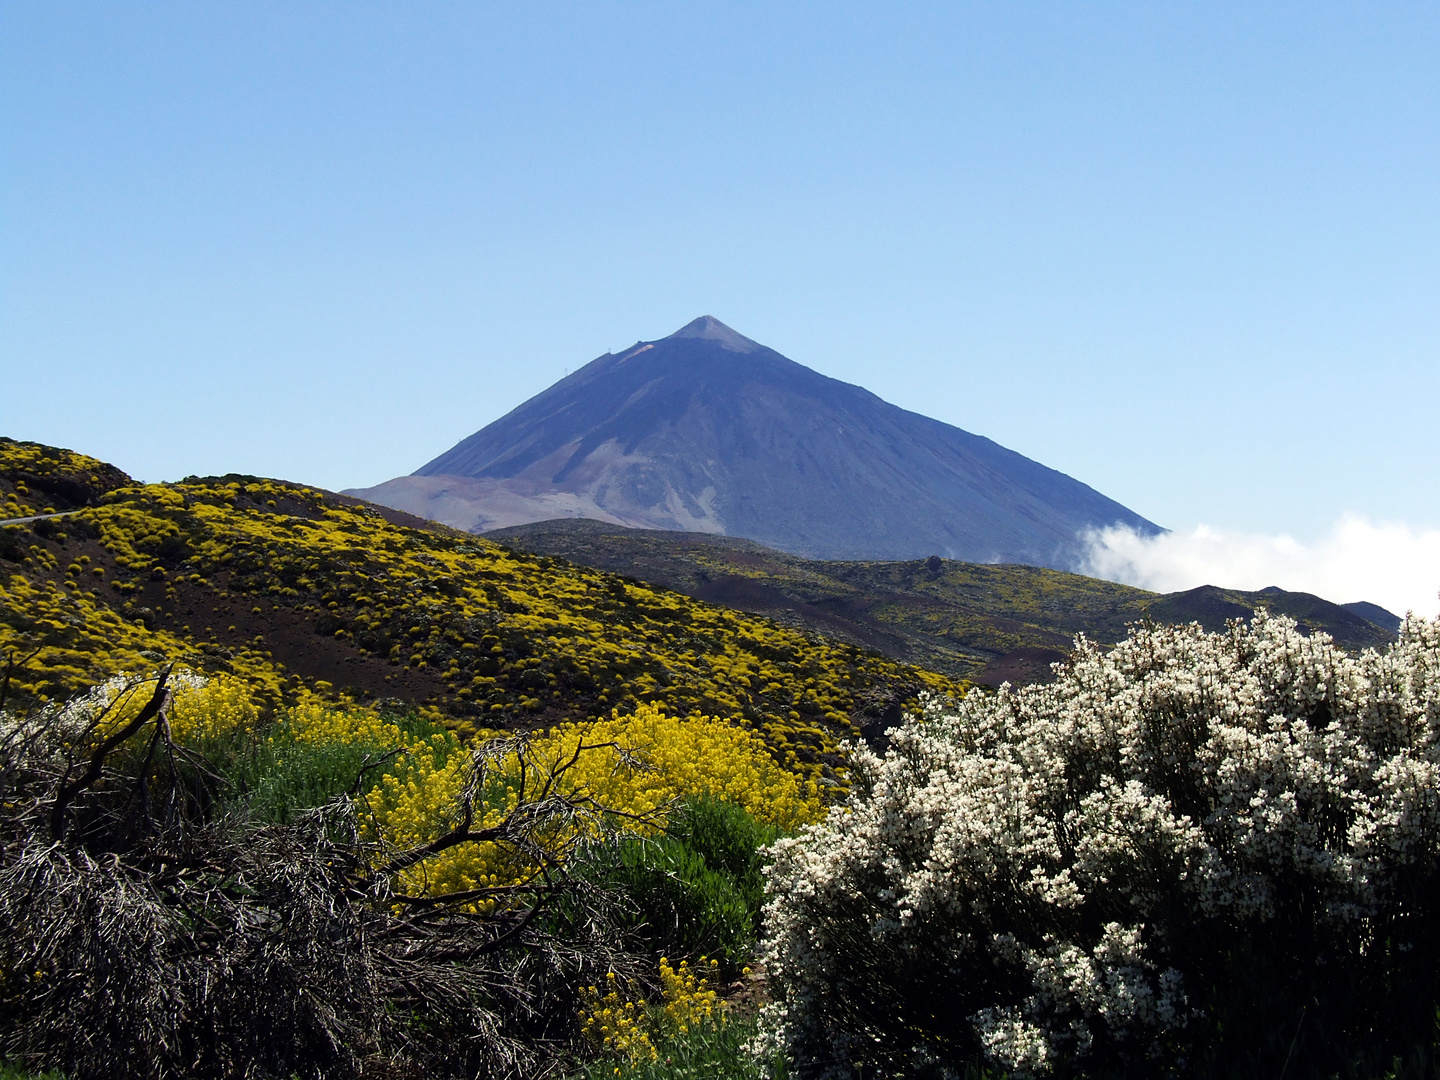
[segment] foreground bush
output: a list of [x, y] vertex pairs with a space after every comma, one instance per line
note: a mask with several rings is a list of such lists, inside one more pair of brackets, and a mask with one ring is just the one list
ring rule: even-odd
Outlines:
[[1020, 1073], [1265, 1076], [1376, 1076], [1422, 1064], [1434, 1037], [1440, 979], [1440, 624], [1408, 620], [1395, 647], [1354, 657], [1285, 620], [1263, 615], [1214, 636], [1197, 627], [1143, 627], [1108, 654], [1082, 640], [1058, 683], [966, 699], [949, 712], [933, 706], [896, 729], [884, 758], [856, 749], [852, 803], [796, 839], [779, 841], [768, 885], [768, 964], [774, 1001], [760, 1045], [783, 1046], [802, 1075], [955, 1075], [988, 1062]]
[[[733, 969], [753, 943], [758, 912], [759, 846], [787, 826], [819, 816], [818, 791], [776, 765], [757, 736], [718, 719], [668, 717], [652, 706], [627, 716], [468, 745], [418, 718], [305, 700], [265, 720], [242, 680], [175, 669], [148, 677], [112, 679], [65, 705], [0, 716], [0, 926], [0, 1053], [82, 1076], [256, 1076], [353, 1077], [394, 1067], [433, 1075], [538, 1076], [558, 1067], [578, 1045], [580, 989], [609, 974], [628, 979], [652, 969], [659, 946], [679, 944], [678, 960], [711, 947]], [[653, 932], [679, 911], [683, 935]], [[678, 853], [678, 869], [649, 858], [660, 849]], [[649, 894], [626, 895], [631, 879], [653, 886]]]
[[[362, 804], [347, 794], [303, 808], [303, 784], [288, 786], [282, 815], [247, 816], [216, 763], [192, 748], [208, 742], [232, 756], [248, 714], [235, 706], [224, 683], [163, 674], [109, 684], [66, 706], [0, 717], [0, 1033], [0, 1053], [26, 1064], [61, 1067], [70, 1077], [256, 1077], [357, 1078], [363, 1075], [542, 1076], [559, 1067], [575, 1037], [578, 988], [613, 970], [628, 974], [637, 967], [609, 910], [614, 900], [566, 874], [572, 848], [607, 829], [603, 806], [567, 791], [567, 763], [537, 759], [522, 738], [458, 753], [463, 782], [451, 802], [438, 807], [436, 832], [407, 845], [378, 834]], [[483, 843], [528, 873], [500, 888], [414, 894], [405, 885], [439, 855]], [[374, 716], [333, 712], [291, 716], [281, 742], [291, 749], [324, 728], [379, 731]], [[365, 757], [348, 790], [400, 752], [453, 748], [453, 739], [411, 733], [410, 744]], [[522, 776], [498, 814], [485, 806], [486, 778], [515, 767]]]

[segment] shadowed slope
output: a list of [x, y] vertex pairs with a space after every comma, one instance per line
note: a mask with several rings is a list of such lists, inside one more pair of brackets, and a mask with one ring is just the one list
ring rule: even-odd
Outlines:
[[1049, 664], [1069, 651], [1077, 633], [1107, 644], [1126, 637], [1127, 624], [1148, 618], [1161, 623], [1200, 622], [1208, 631], [1222, 630], [1228, 618], [1248, 620], [1258, 606], [1297, 619], [1303, 632], [1322, 631], [1349, 648], [1380, 647], [1396, 637], [1381, 619], [1390, 614], [1373, 605], [1374, 621], [1309, 594], [1270, 589], [1249, 593], [1206, 586], [1180, 593], [1161, 594], [1066, 572], [1021, 565], [976, 565], [936, 558], [895, 562], [807, 560], [737, 538], [622, 528], [593, 521], [557, 520], [499, 530], [486, 537], [517, 549], [564, 558], [582, 565], [621, 571], [697, 598], [768, 616], [789, 624], [874, 648], [892, 657], [987, 684], [1031, 682], [1049, 677]]

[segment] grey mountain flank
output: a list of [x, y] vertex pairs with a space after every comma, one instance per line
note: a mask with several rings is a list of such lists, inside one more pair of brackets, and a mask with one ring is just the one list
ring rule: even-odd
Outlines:
[[614, 525], [745, 537], [798, 556], [834, 559], [910, 559], [934, 554], [965, 561], [1019, 563], [1073, 570], [1083, 564], [1085, 530], [1120, 523], [1153, 535], [1159, 527], [1084, 484], [984, 438], [887, 403], [865, 389], [818, 374], [705, 315], [665, 338], [601, 356], [403, 478], [347, 493], [475, 533], [551, 519], [586, 518]]

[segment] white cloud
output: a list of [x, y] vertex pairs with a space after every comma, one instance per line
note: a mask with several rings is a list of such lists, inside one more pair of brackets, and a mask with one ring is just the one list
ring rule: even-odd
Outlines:
[[1147, 537], [1121, 526], [1090, 533], [1087, 574], [1162, 592], [1180, 591], [1207, 584], [1250, 591], [1274, 585], [1287, 590], [1308, 592], [1338, 603], [1366, 600], [1402, 615], [1408, 610], [1430, 618], [1440, 612], [1440, 530], [1422, 531], [1398, 522], [1375, 522], [1348, 514], [1320, 539], [1307, 545], [1290, 537], [1228, 532], [1204, 526]]

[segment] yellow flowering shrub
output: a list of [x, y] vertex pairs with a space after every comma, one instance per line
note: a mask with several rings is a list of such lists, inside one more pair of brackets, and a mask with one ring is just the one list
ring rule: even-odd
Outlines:
[[358, 706], [336, 705], [312, 698], [285, 710], [285, 734], [296, 742], [308, 744], [332, 743], [346, 745], [365, 745], [380, 748], [408, 748], [410, 740], [397, 724], [385, 718], [374, 709]]
[[[257, 730], [261, 716], [250, 682], [225, 672], [206, 675], [187, 667], [175, 666], [166, 680], [169, 697], [165, 712], [172, 736], [180, 744], [193, 745]], [[373, 745], [379, 747], [405, 746], [405, 737], [400, 728], [371, 709], [330, 705], [311, 697], [285, 711], [283, 726], [288, 737], [300, 742]], [[151, 699], [158, 674], [135, 676], [122, 673], [99, 684], [69, 706], [72, 712], [98, 717], [97, 737], [104, 737], [128, 724]]]
[[685, 1035], [702, 1024], [723, 1025], [727, 1019], [724, 1004], [710, 984], [710, 978], [718, 971], [718, 962], [701, 958], [695, 970], [685, 960], [676, 968], [664, 956], [659, 960], [660, 995], [658, 1001], [649, 1003], [625, 994], [615, 973], [608, 973], [604, 995], [597, 986], [582, 987], [581, 1032], [597, 1052], [637, 1063], [657, 1060], [656, 1041], [668, 1036]]
[[[86, 737], [98, 742], [122, 730], [135, 720], [153, 697], [156, 683], [154, 677], [139, 677], [121, 673], [93, 687], [83, 695], [66, 703], [60, 711], [61, 727], [71, 745], [82, 745]], [[170, 690], [172, 696], [204, 682], [183, 668], [171, 673]]]
[[[737, 804], [762, 821], [788, 830], [823, 817], [824, 805], [813, 781], [803, 781], [775, 763], [755, 733], [710, 717], [675, 718], [652, 705], [602, 721], [562, 725], [534, 739], [527, 751], [531, 769], [559, 772], [558, 791], [570, 797], [588, 797], [599, 807], [626, 815], [621, 824], [640, 829], [657, 827], [670, 803], [688, 796], [705, 794]], [[370, 792], [366, 799], [377, 836], [396, 848], [408, 849], [438, 838], [452, 827], [463, 790], [472, 773], [472, 755], [441, 736], [408, 740], [391, 724], [393, 745], [406, 747], [405, 755]], [[539, 868], [503, 843], [486, 840], [455, 845], [410, 867], [401, 874], [401, 889], [412, 896], [510, 886], [528, 880]], [[472, 831], [494, 827], [515, 807], [521, 795], [518, 757], [512, 756], [497, 764], [486, 789], [477, 794]], [[571, 830], [545, 839], [558, 857], [579, 838]], [[480, 899], [478, 910], [489, 910], [490, 901]]]
[[254, 730], [261, 712], [254, 702], [250, 683], [223, 672], [205, 679], [187, 671], [181, 680], [172, 674], [171, 681], [175, 686], [168, 712], [171, 733], [177, 742], [193, 744]]
[[[823, 817], [823, 804], [814, 780], [802, 780], [775, 762], [762, 739], [752, 731], [713, 717], [672, 718], [656, 704], [642, 704], [629, 716], [613, 712], [608, 719], [557, 726], [536, 744], [542, 760], [567, 762], [581, 745], [600, 748], [581, 752], [566, 781], [571, 791], [588, 795], [605, 808], [646, 816], [673, 801], [690, 795], [707, 795], [740, 805], [756, 819], [788, 830]], [[627, 763], [622, 749], [638, 759], [638, 766]]]
[[[405, 758], [383, 777], [366, 799], [376, 835], [396, 848], [408, 849], [433, 840], [453, 827], [463, 789], [471, 774], [472, 754], [462, 751], [444, 755], [443, 736], [434, 736], [428, 745], [412, 741]], [[537, 869], [507, 845], [489, 841], [473, 841], [440, 851], [399, 873], [399, 891], [412, 896], [434, 895], [508, 886], [527, 881]], [[519, 801], [514, 787], [494, 784], [476, 800], [472, 829], [477, 831], [497, 826]], [[495, 900], [479, 896], [473, 907], [482, 914], [493, 909]]]
[[[88, 758], [99, 746], [112, 739], [118, 740], [108, 753], [115, 755], [111, 760], [127, 770], [130, 757], [152, 746], [158, 727], [168, 727], [169, 737], [177, 744], [209, 753], [215, 741], [253, 732], [259, 715], [247, 683], [230, 675], [208, 678], [190, 669], [176, 666], [164, 676], [164, 694], [156, 700], [162, 674], [117, 674], [65, 702], [45, 706], [36, 718], [38, 725], [27, 730], [44, 731], [47, 744], [79, 761]], [[0, 710], [0, 733], [28, 722]]]

